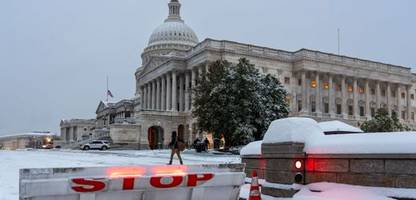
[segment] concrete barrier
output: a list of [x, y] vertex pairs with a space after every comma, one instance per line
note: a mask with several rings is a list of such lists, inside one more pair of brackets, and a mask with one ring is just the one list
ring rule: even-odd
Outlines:
[[266, 161], [261, 155], [245, 155], [241, 157], [242, 159], [242, 163], [244, 163], [246, 164], [245, 171], [247, 177], [251, 177], [254, 170], [257, 172], [258, 176], [258, 178], [263, 179], [264, 179], [265, 175]]
[[218, 165], [167, 166], [130, 166], [108, 167], [82, 168], [27, 169], [20, 170], [20, 200], [108, 200], [112, 199], [135, 200], [207, 200], [211, 199], [224, 200], [235, 200], [239, 198], [240, 187], [244, 184], [245, 177], [243, 164], [222, 164]]
[[249, 168], [256, 168], [255, 162], [265, 162], [264, 175], [265, 182], [262, 188], [262, 193], [268, 195], [276, 197], [292, 197], [300, 188], [296, 184], [302, 185], [320, 182], [328, 182], [364, 186], [390, 188], [416, 188], [416, 132], [390, 133], [367, 133], [344, 135], [325, 135], [315, 122], [305, 118], [282, 119], [274, 121], [266, 134], [261, 146], [261, 154], [249, 161], [243, 155], [243, 161], [248, 163]]

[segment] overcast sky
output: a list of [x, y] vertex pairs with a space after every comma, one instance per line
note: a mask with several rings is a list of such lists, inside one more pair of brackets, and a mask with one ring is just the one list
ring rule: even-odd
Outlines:
[[[110, 88], [115, 96], [114, 100], [133, 97], [135, 88], [134, 72], [141, 63], [140, 55], [147, 43], [151, 32], [168, 16], [167, 0], [0, 0], [0, 135], [37, 130], [58, 131], [60, 119], [79, 118], [94, 118], [99, 101], [105, 99], [106, 83], [106, 75], [110, 75]], [[182, 0], [182, 16], [187, 24], [193, 28], [201, 41], [206, 38], [223, 39], [293, 51], [302, 48], [307, 48], [333, 53], [337, 53], [337, 27], [342, 30], [341, 54], [416, 68], [416, 1], [412, 0]]]

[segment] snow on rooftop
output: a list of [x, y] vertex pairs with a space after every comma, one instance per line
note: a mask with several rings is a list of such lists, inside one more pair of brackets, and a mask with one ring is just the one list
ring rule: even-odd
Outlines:
[[37, 137], [46, 136], [53, 136], [55, 135], [49, 132], [30, 132], [28, 133], [20, 133], [8, 135], [0, 135], [0, 139], [7, 138], [16, 137], [33, 136]]
[[319, 127], [326, 133], [335, 132], [354, 133], [363, 133], [363, 131], [359, 128], [355, 127], [340, 121], [334, 120], [336, 121], [332, 121], [322, 122], [318, 123]]
[[324, 134], [322, 130], [318, 125], [318, 124], [315, 120], [308, 118], [286, 118], [284, 119], [276, 120], [272, 122], [267, 131], [263, 139], [263, 143], [273, 143], [294, 142], [305, 143], [310, 140], [314, 138], [323, 136]]
[[252, 142], [245, 146], [240, 150], [240, 155], [261, 155], [261, 147], [262, 141], [254, 141], [256, 142]]

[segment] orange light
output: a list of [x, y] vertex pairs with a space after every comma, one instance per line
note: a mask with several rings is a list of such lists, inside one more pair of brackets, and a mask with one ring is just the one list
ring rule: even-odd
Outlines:
[[330, 83], [326, 82], [324, 84], [324, 89], [329, 89], [329, 84]]
[[311, 82], [311, 86], [312, 88], [316, 88], [317, 86], [317, 81], [316, 80], [312, 80]]
[[170, 166], [157, 166], [152, 169], [153, 174], [156, 175], [185, 175], [187, 171], [187, 166], [181, 165], [176, 166], [172, 165]]
[[302, 167], [302, 162], [301, 161], [297, 161], [295, 162], [295, 166], [297, 169], [301, 169]]
[[112, 168], [108, 168], [106, 172], [107, 172], [107, 176], [108, 176], [111, 178], [117, 178], [130, 177], [134, 177], [143, 176], [143, 175], [145, 172], [145, 168], [141, 167], [110, 167]]

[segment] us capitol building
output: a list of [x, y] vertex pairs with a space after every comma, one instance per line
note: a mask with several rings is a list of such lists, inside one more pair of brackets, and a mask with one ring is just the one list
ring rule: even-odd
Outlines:
[[[372, 118], [378, 108], [386, 108], [390, 114], [396, 113], [402, 122], [407, 123], [410, 127], [415, 127], [415, 118], [416, 104], [415, 100], [416, 76], [412, 74], [410, 68], [373, 61], [332, 54], [313, 50], [303, 49], [293, 52], [230, 41], [207, 39], [200, 41], [194, 31], [186, 25], [180, 14], [181, 5], [178, 0], [172, 0], [169, 4], [169, 15], [162, 25], [156, 28], [151, 35], [148, 45], [142, 53], [142, 64], [135, 73], [136, 83], [136, 93], [134, 98], [111, 104], [106, 102], [101, 102], [97, 110], [97, 117], [92, 134], [107, 135], [111, 137], [115, 143], [133, 146], [142, 149], [152, 149], [165, 148], [169, 142], [172, 131], [177, 131], [184, 140], [189, 143], [201, 135], [197, 128], [196, 121], [192, 116], [192, 89], [197, 85], [200, 78], [206, 74], [210, 63], [220, 59], [226, 60], [236, 64], [240, 58], [245, 57], [263, 73], [268, 73], [277, 77], [284, 85], [289, 94], [287, 101], [290, 101], [291, 116], [311, 117], [319, 121], [338, 120], [357, 125]], [[78, 123], [71, 123], [71, 120], [62, 120], [61, 125], [61, 133], [64, 138], [68, 137], [68, 142], [74, 141], [83, 135], [74, 136], [72, 129]]]

